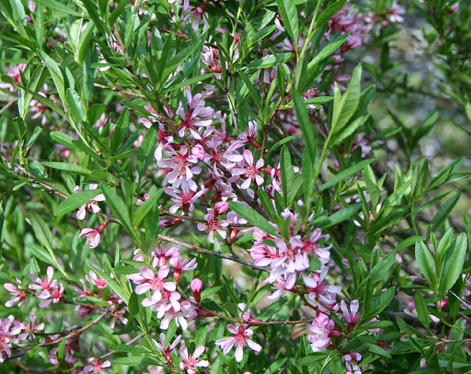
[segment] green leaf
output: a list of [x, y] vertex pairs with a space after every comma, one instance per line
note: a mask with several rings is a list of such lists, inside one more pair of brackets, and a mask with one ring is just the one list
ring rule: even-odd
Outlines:
[[228, 203], [231, 209], [233, 210], [243, 218], [247, 220], [251, 224], [276, 237], [279, 237], [272, 225], [263, 217], [251, 208], [249, 207], [233, 201], [229, 201]]
[[436, 232], [445, 221], [446, 220], [458, 201], [460, 197], [460, 193], [458, 193], [446, 201], [433, 218], [429, 225], [427, 232], [427, 237], [431, 233]]
[[36, 237], [41, 244], [45, 246], [53, 262], [51, 265], [53, 265], [63, 274], [68, 278], [70, 277], [65, 273], [63, 268], [60, 265], [57, 260], [53, 250], [53, 237], [51, 231], [49, 227], [39, 214], [32, 210], [29, 214], [30, 223], [32, 227]]
[[452, 177], [454, 173], [458, 172], [462, 165], [466, 157], [463, 156], [449, 164], [436, 175], [431, 181], [425, 193], [429, 192], [447, 183]]
[[327, 217], [322, 216], [314, 220], [313, 222], [317, 227], [322, 228], [327, 228], [347, 220], [349, 218], [357, 213], [361, 208], [362, 203], [357, 203], [352, 205], [351, 205], [346, 208], [342, 209], [335, 213]]
[[292, 96], [297, 119], [303, 136], [302, 137], [306, 149], [310, 156], [310, 160], [311, 160], [313, 164], [318, 156], [317, 145], [314, 131], [313, 126], [311, 121], [306, 107], [302, 99], [296, 90], [292, 88]]
[[[41, 58], [45, 63], [50, 73], [54, 83], [58, 91], [60, 97], [63, 103], [66, 103], [65, 90], [64, 79], [61, 71], [56, 61], [55, 61], [45, 53], [39, 50], [38, 53]], [[52, 1], [54, 0], [47, 0]]]
[[127, 207], [123, 200], [109, 187], [106, 184], [100, 183], [101, 189], [106, 199], [106, 203], [111, 209], [114, 215], [119, 219], [122, 224], [123, 228], [136, 240], [134, 228], [131, 221]]
[[146, 347], [142, 345], [137, 344], [132, 346], [128, 345], [113, 345], [108, 348], [109, 351], [124, 352], [131, 353], [135, 353], [148, 354], [152, 352]]
[[322, 12], [319, 16], [316, 22], [316, 25], [315, 30], [319, 29], [320, 28], [331, 19], [333, 15], [345, 5], [346, 1], [347, 0], [341, 0], [332, 4], [324, 10]]
[[99, 188], [95, 190], [90, 190], [72, 194], [70, 197], [64, 200], [55, 208], [53, 213], [55, 216], [59, 216], [68, 213], [73, 210], [78, 208], [88, 203], [95, 197], [102, 192]]
[[114, 359], [113, 364], [123, 365], [128, 366], [143, 366], [156, 365], [160, 366], [165, 365], [164, 363], [156, 358], [149, 356], [142, 357], [142, 355], [138, 356], [134, 356], [124, 357]]
[[437, 277], [435, 261], [430, 251], [427, 247], [421, 240], [417, 240], [415, 247], [415, 254], [417, 263], [421, 271], [424, 275], [431, 287], [434, 289], [436, 288]]
[[67, 100], [67, 104], [71, 115], [75, 123], [76, 122], [80, 123], [83, 121], [84, 123], [87, 119], [87, 118], [85, 114], [80, 97], [76, 91], [69, 88], [66, 93]]
[[50, 167], [56, 169], [65, 171], [80, 175], [86, 176], [90, 176], [92, 173], [92, 171], [82, 166], [69, 163], [53, 162], [43, 162], [42, 164], [45, 166]]
[[278, 218], [279, 218], [276, 213], [273, 205], [273, 201], [270, 199], [265, 191], [260, 189], [259, 192], [259, 196], [261, 200], [262, 205], [269, 218], [272, 222], [277, 222]]
[[129, 109], [125, 108], [122, 112], [119, 118], [111, 138], [111, 143], [110, 150], [112, 154], [115, 154], [119, 148], [123, 145], [125, 138], [129, 128]]
[[462, 274], [464, 262], [467, 250], [467, 238], [465, 233], [461, 233], [456, 239], [446, 250], [444, 262], [440, 277], [439, 294], [442, 298], [448, 290], [451, 289], [461, 275]]
[[308, 65], [308, 72], [311, 73], [318, 64], [323, 60], [328, 57], [338, 48], [342, 45], [350, 34], [346, 33], [342, 35], [339, 35], [334, 39], [327, 43], [322, 44], [322, 49], [317, 53], [315, 57]]
[[50, 9], [54, 10], [60, 13], [68, 14], [77, 17], [84, 17], [84, 15], [82, 15], [71, 9], [67, 6], [54, 0], [37, 0], [38, 3], [43, 5]]
[[349, 82], [347, 90], [339, 101], [334, 99], [334, 107], [331, 128], [332, 135], [342, 130], [356, 111], [360, 101], [361, 89], [361, 76], [362, 70], [361, 65], [357, 65], [353, 72], [351, 81]]
[[375, 159], [368, 159], [363, 161], [362, 161], [342, 171], [335, 176], [320, 187], [320, 191], [322, 191], [340, 182], [345, 182], [345, 178], [346, 179], [351, 176], [356, 174], [359, 172], [368, 165], [372, 163]]
[[419, 291], [416, 291], [414, 296], [415, 304], [417, 312], [419, 319], [425, 328], [429, 331], [430, 331], [430, 316], [428, 311], [427, 306], [423, 297]]
[[157, 202], [159, 198], [162, 195], [163, 189], [161, 188], [157, 190], [154, 185], [149, 192], [149, 198], [142, 203], [136, 211], [135, 213], [136, 225], [140, 227], [142, 223], [147, 214], [155, 207], [158, 208], [158, 204]]
[[99, 276], [106, 280], [106, 284], [110, 287], [128, 306], [131, 294], [118, 282], [120, 281], [115, 278], [111, 277], [109, 272], [103, 271], [97, 266], [93, 264], [88, 263], [87, 265]]
[[280, 53], [273, 55], [269, 55], [256, 60], [249, 64], [243, 67], [242, 69], [246, 70], [251, 69], [259, 69], [268, 68], [274, 66], [278, 63], [284, 63], [292, 59], [294, 55], [292, 54], [294, 53]]
[[282, 185], [283, 195], [285, 206], [288, 206], [289, 204], [288, 198], [291, 191], [295, 175], [294, 172], [293, 167], [291, 163], [291, 156], [289, 151], [287, 147], [283, 146], [281, 153], [281, 157], [280, 168]]
[[373, 284], [382, 279], [387, 273], [391, 267], [394, 263], [397, 253], [396, 249], [385, 257], [372, 268], [368, 275], [368, 278], [372, 280], [371, 281]]
[[278, 9], [282, 18], [283, 25], [287, 31], [290, 36], [293, 43], [297, 47], [299, 33], [298, 18], [298, 13], [294, 1], [290, 0], [277, 0]]
[[153, 125], [152, 127], [148, 129], [140, 146], [138, 152], [137, 161], [136, 165], [138, 174], [140, 179], [142, 178], [147, 169], [154, 157], [154, 153], [156, 148], [157, 138], [158, 134], [157, 125]]
[[[175, 83], [172, 81], [169, 82], [170, 85], [162, 90], [162, 93], [164, 93], [184, 87], [189, 86], [190, 86], [195, 83], [200, 83], [209, 78], [215, 75], [213, 74], [215, 73], [208, 73], [210, 74], [206, 74], [190, 78], [178, 83]], [[181, 80], [181, 78], [178, 79]]]
[[375, 296], [371, 309], [366, 312], [363, 321], [368, 321], [375, 317], [385, 309], [389, 306], [394, 297], [395, 291], [395, 287], [391, 287]]
[[260, 99], [260, 95], [257, 91], [253, 83], [250, 79], [243, 71], [239, 71], [239, 74], [244, 82], [249, 92], [251, 97], [257, 106], [257, 107], [261, 109], [262, 108], [262, 104]]

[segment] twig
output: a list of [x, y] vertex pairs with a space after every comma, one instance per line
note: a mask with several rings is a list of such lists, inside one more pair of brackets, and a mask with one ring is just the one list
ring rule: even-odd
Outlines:
[[210, 250], [199, 247], [192, 244], [186, 243], [168, 236], [159, 234], [158, 238], [163, 241], [179, 245], [197, 252], [203, 253], [215, 256], [219, 258], [228, 260], [242, 264], [256, 270], [267, 272], [270, 271], [265, 267], [255, 265], [234, 255], [228, 255], [223, 253]]
[[97, 83], [94, 83], [94, 87], [111, 90], [112, 91], [120, 92], [121, 93], [130, 96], [132, 96], [140, 98], [146, 98], [146, 96], [141, 94], [136, 93], [124, 90], [118, 87], [108, 87], [108, 86]]

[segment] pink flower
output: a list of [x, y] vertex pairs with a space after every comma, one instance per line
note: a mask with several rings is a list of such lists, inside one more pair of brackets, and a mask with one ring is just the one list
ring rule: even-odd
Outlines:
[[18, 336], [19, 340], [23, 340], [27, 338], [31, 339], [35, 339], [35, 335], [34, 334], [41, 330], [45, 329], [45, 323], [42, 323], [38, 325], [36, 323], [36, 317], [35, 313], [30, 313], [30, 322], [28, 323], [24, 323], [22, 324], [22, 328], [25, 332], [21, 334]]
[[176, 283], [180, 280], [182, 270], [183, 271], [192, 271], [196, 269], [198, 265], [196, 262], [196, 258], [191, 259], [193, 260], [177, 258], [173, 258], [169, 261], [174, 271], [173, 274], [173, 278]]
[[201, 292], [203, 284], [201, 280], [198, 278], [194, 278], [191, 282], [191, 289], [193, 293], [195, 300], [199, 303], [201, 300]]
[[223, 227], [227, 227], [229, 224], [227, 221], [223, 220], [220, 221], [215, 218], [214, 209], [208, 209], [208, 214], [204, 216], [206, 223], [199, 223], [197, 227], [200, 231], [208, 230], [207, 231], [209, 234], [209, 241], [214, 244], [214, 233], [217, 232], [221, 235], [221, 237], [225, 239], [227, 237], [227, 233], [223, 229]]
[[194, 351], [193, 355], [188, 355], [187, 346], [180, 347], [180, 353], [184, 360], [180, 364], [180, 369], [185, 371], [189, 374], [196, 374], [198, 371], [197, 367], [208, 367], [209, 363], [207, 360], [198, 360], [198, 358], [204, 351], [205, 347], [203, 345], [199, 345]]
[[353, 374], [361, 374], [361, 370], [359, 366], [358, 367], [358, 362], [361, 361], [362, 357], [360, 353], [356, 352], [342, 352], [344, 356], [345, 361], [347, 370], [351, 372], [353, 370]]
[[111, 365], [110, 361], [101, 362], [99, 359], [95, 358], [91, 358], [90, 360], [89, 358], [90, 365], [85, 366], [83, 370], [82, 370], [80, 374], [84, 373], [88, 373], [99, 374], [103, 373], [106, 367], [107, 368], [111, 366]]
[[[179, 115], [182, 121], [180, 125], [180, 129], [178, 133], [180, 137], [184, 137], [186, 128], [188, 130], [193, 138], [197, 140], [201, 140], [200, 134], [196, 131], [195, 127], [205, 127], [210, 126], [213, 120], [214, 110], [210, 107], [205, 107], [205, 103], [202, 99], [202, 94], [197, 94], [192, 97], [191, 90], [187, 87], [186, 92], [188, 109], [185, 113], [182, 102], [180, 102], [176, 114]], [[201, 120], [200, 117], [209, 118], [205, 120]]]
[[166, 335], [164, 333], [160, 333], [160, 338], [161, 342], [160, 343], [155, 340], [153, 340], [153, 341], [157, 347], [161, 350], [163, 355], [167, 362], [168, 362], [172, 363], [173, 361], [171, 354], [180, 341], [181, 341], [182, 337], [181, 335], [178, 336], [170, 346], [165, 346]]
[[158, 162], [158, 166], [164, 168], [169, 168], [171, 171], [168, 177], [168, 182], [171, 183], [174, 188], [178, 188], [181, 185], [195, 191], [197, 188], [197, 184], [192, 180], [193, 176], [201, 173], [201, 167], [193, 167], [191, 166], [199, 161], [194, 155], [190, 155], [188, 148], [186, 146], [182, 146], [179, 153], [172, 149], [169, 149], [170, 159], [163, 159]]
[[185, 215], [189, 211], [193, 211], [194, 207], [194, 204], [197, 200], [204, 192], [204, 189], [196, 193], [189, 188], [188, 187], [184, 187], [180, 190], [176, 188], [170, 187], [164, 187], [164, 192], [168, 195], [172, 196], [171, 201], [175, 204], [169, 210], [170, 213], [176, 213], [181, 207]]
[[389, 18], [391, 22], [404, 22], [404, 18], [400, 15], [404, 15], [406, 12], [405, 8], [402, 6], [398, 5], [396, 0], [395, 0], [391, 6], [390, 8], [389, 6], [388, 12]]
[[183, 19], [182, 26], [185, 26], [191, 18], [193, 18], [192, 25], [193, 30], [197, 31], [199, 27], [199, 22], [202, 18], [204, 22], [204, 27], [202, 28], [206, 28], [208, 24], [207, 20], [203, 13], [206, 7], [206, 3], [202, 3], [200, 6], [196, 7], [190, 6], [186, 7], [184, 11], [186, 14], [185, 18]]
[[232, 173], [233, 177], [229, 178], [230, 183], [237, 181], [241, 175], [246, 179], [241, 186], [242, 189], [248, 189], [252, 181], [256, 183], [260, 186], [264, 183], [264, 179], [260, 175], [260, 169], [264, 166], [264, 161], [261, 157], [254, 165], [253, 153], [249, 150], [244, 150], [243, 155], [247, 165], [243, 168], [233, 168]]
[[309, 277], [303, 274], [303, 279], [306, 286], [306, 291], [308, 295], [309, 300], [314, 300], [317, 298], [323, 303], [327, 305], [332, 305], [336, 303], [336, 294], [342, 290], [341, 286], [336, 286], [330, 285], [324, 280], [330, 268], [326, 266], [321, 269], [320, 274], [314, 273]]
[[256, 352], [260, 352], [262, 348], [261, 346], [248, 338], [249, 336], [253, 335], [253, 330], [244, 327], [248, 325], [240, 325], [237, 329], [234, 325], [230, 324], [227, 326], [227, 330], [233, 334], [234, 336], [217, 340], [214, 344], [221, 346], [225, 355], [231, 350], [234, 345], [236, 346], [235, 357], [237, 362], [241, 362], [243, 357], [243, 347], [247, 346]]
[[311, 347], [314, 352], [324, 351], [326, 347], [331, 344], [331, 335], [334, 330], [335, 326], [335, 322], [329, 318], [325, 313], [319, 312], [317, 317], [315, 321], [309, 326], [309, 330], [314, 334], [306, 336], [308, 340], [311, 344]]
[[257, 123], [253, 121], [249, 121], [247, 130], [240, 134], [239, 137], [240, 140], [243, 144], [248, 143], [255, 147], [258, 150], [262, 149], [260, 143], [256, 140], [257, 134]]
[[[5, 282], [4, 287], [10, 294], [12, 298], [12, 299], [6, 302], [5, 305], [6, 307], [10, 307], [14, 306], [17, 302], [19, 307], [23, 305], [24, 305], [26, 297], [26, 293], [20, 288], [17, 289], [16, 286], [10, 283], [6, 283]], [[21, 281], [17, 279], [16, 280], [21, 287]]]
[[157, 276], [149, 267], [140, 267], [140, 273], [127, 275], [127, 278], [132, 280], [135, 284], [139, 284], [136, 288], [136, 293], [139, 295], [144, 293], [149, 290], [154, 294], [151, 297], [145, 298], [142, 303], [143, 306], [147, 306], [152, 305], [161, 300], [163, 291], [174, 292], [176, 289], [176, 284], [165, 280], [169, 273], [169, 266], [164, 266], [159, 269]]
[[4, 352], [9, 358], [11, 355], [11, 350], [12, 344], [17, 344], [20, 340], [14, 335], [18, 335], [23, 327], [21, 323], [15, 321], [13, 315], [10, 316], [2, 320], [0, 318], [0, 365], [4, 360]]
[[105, 280], [101, 277], [97, 276], [96, 273], [90, 270], [89, 275], [91, 276], [85, 275], [86, 280], [93, 285], [95, 285], [99, 290], [100, 294], [105, 287], [106, 289], [107, 284]]
[[104, 230], [106, 226], [106, 223], [101, 223], [96, 229], [86, 228], [82, 230], [78, 237], [83, 237], [87, 238], [86, 242], [90, 247], [91, 249], [96, 248], [99, 244], [101, 240], [101, 234]]
[[32, 281], [37, 284], [30, 284], [27, 289], [34, 290], [49, 291], [52, 287], [57, 287], [58, 281], [56, 280], [53, 281], [52, 278], [54, 274], [54, 270], [52, 266], [48, 266], [46, 273], [48, 275], [44, 278], [40, 278], [33, 274], [31, 274], [27, 277]]
[[344, 317], [348, 323], [347, 328], [348, 330], [352, 330], [358, 321], [360, 313], [359, 312], [359, 301], [357, 300], [353, 300], [350, 304], [350, 310], [348, 310], [346, 303], [342, 299], [341, 305], [341, 309]]
[[[103, 194], [99, 194], [93, 198], [90, 202], [82, 206], [79, 210], [76, 215], [77, 219], [82, 220], [85, 218], [87, 209], [88, 210], [92, 210], [95, 214], [99, 212], [101, 210], [99, 206], [97, 204], [98, 201], [105, 201], [105, 197]], [[76, 193], [81, 193], [82, 191], [80, 187], [76, 186], [73, 191]], [[97, 188], [97, 184], [90, 184], [89, 189], [93, 190]]]

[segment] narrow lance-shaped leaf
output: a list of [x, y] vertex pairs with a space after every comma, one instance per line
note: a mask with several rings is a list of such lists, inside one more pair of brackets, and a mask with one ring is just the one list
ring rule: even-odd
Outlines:
[[295, 3], [293, 0], [277, 0], [278, 8], [282, 18], [283, 24], [285, 27], [292, 40], [293, 44], [297, 45], [299, 32], [298, 19], [298, 15]]
[[54, 210], [54, 215], [57, 216], [65, 214], [86, 204], [90, 202], [96, 196], [102, 192], [99, 188], [95, 190], [90, 190], [72, 194], [70, 197], [62, 201]]
[[443, 297], [448, 290], [453, 286], [461, 275], [467, 250], [467, 238], [465, 233], [461, 233], [456, 239], [446, 250], [444, 262], [440, 276], [439, 297]]
[[436, 268], [435, 261], [430, 251], [427, 247], [421, 240], [416, 240], [415, 251], [416, 260], [418, 264], [421, 271], [432, 288], [435, 289], [436, 285]]
[[267, 233], [279, 237], [272, 225], [263, 217], [251, 208], [236, 202], [229, 201], [229, 207], [233, 210], [243, 218], [247, 220], [251, 224], [261, 229]]

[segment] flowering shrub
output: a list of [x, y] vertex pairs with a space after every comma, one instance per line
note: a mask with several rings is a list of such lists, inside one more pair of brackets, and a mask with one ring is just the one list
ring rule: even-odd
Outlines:
[[[4, 290], [0, 292], [0, 372], [103, 373], [405, 373], [469, 372], [469, 297], [471, 217], [464, 212], [462, 220], [452, 213], [460, 197], [448, 189], [468, 180], [464, 156], [440, 166], [423, 156], [422, 147], [440, 116], [436, 110], [415, 128], [409, 128], [391, 107], [392, 126], [385, 129], [370, 103], [376, 95], [386, 95], [388, 107], [399, 96], [418, 94], [456, 101], [457, 110], [471, 121], [469, 47], [471, 5], [442, 0], [403, 2], [395, 1], [297, 0], [120, 1], [0, 0], [1, 23], [0, 148], [0, 267]], [[389, 49], [415, 19], [426, 24], [420, 37], [436, 64], [437, 94], [424, 87], [413, 89]], [[469, 126], [456, 123], [466, 134]]]

